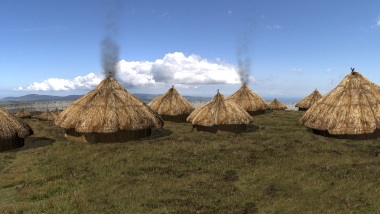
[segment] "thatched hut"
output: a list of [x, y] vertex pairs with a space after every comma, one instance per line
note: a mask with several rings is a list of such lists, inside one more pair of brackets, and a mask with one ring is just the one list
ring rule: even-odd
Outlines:
[[281, 102], [279, 101], [275, 98], [269, 105], [269, 109], [272, 110], [283, 110], [287, 109], [287, 106]]
[[177, 90], [176, 90], [173, 85], [167, 92], [160, 96], [159, 96], [151, 101], [148, 105], [152, 110], [160, 115], [163, 120], [171, 121], [176, 122], [186, 122], [186, 118], [195, 110], [193, 106], [183, 97], [179, 94]]
[[187, 121], [192, 123], [193, 127], [197, 129], [197, 131], [205, 131], [209, 132], [216, 133], [220, 131], [224, 132], [228, 132], [239, 133], [246, 130], [246, 124], [249, 124], [253, 120], [251, 116], [241, 107], [232, 101], [230, 100], [226, 100], [224, 96], [218, 92], [217, 93], [210, 102], [197, 109], [191, 113], [187, 119]]
[[342, 81], [332, 90], [319, 100], [312, 106], [306, 112], [300, 120], [302, 124], [312, 129], [317, 133], [329, 136], [355, 138], [361, 136], [368, 136], [372, 133], [377, 135], [379, 133], [380, 121], [380, 87], [352, 69], [351, 73], [344, 77]]
[[33, 130], [31, 129], [29, 125], [28, 125], [19, 118], [14, 115], [8, 111], [4, 109], [0, 108], [0, 152], [3, 151], [9, 150], [21, 147], [24, 145], [24, 138], [33, 134]]
[[15, 114], [17, 117], [22, 119], [31, 118], [32, 116], [31, 112], [28, 111], [23, 108], [24, 109], [22, 109]]
[[322, 96], [316, 88], [312, 93], [301, 100], [297, 103], [296, 103], [295, 107], [298, 107], [298, 110], [301, 111], [305, 111], [307, 110], [315, 103], [320, 99], [322, 98]]
[[260, 96], [255, 93], [245, 84], [243, 84], [239, 90], [238, 90], [227, 98], [227, 100], [230, 100], [234, 102], [240, 106], [245, 110], [252, 116], [261, 114], [265, 113], [265, 110], [269, 108], [268, 104]]
[[163, 121], [158, 114], [154, 112], [143, 102], [131, 94], [113, 77], [111, 76], [106, 78], [94, 89], [74, 102], [61, 113], [55, 121], [55, 124], [65, 129], [67, 139], [73, 141], [96, 143], [97, 142], [121, 142], [144, 137], [151, 135], [151, 129], [157, 127], [161, 128], [163, 125]]
[[43, 112], [36, 116], [35, 116], [38, 120], [47, 121], [54, 121], [56, 119], [56, 115], [52, 112], [48, 110], [47, 110]]

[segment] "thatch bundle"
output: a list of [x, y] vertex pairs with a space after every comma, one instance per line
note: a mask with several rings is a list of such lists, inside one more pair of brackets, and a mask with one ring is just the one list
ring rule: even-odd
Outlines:
[[251, 116], [242, 108], [238, 105], [230, 100], [226, 100], [224, 96], [218, 92], [217, 93], [210, 102], [197, 109], [191, 113], [187, 119], [198, 131], [206, 131], [214, 133], [221, 131], [231, 132], [238, 133], [244, 131], [246, 128], [246, 124], [249, 124], [253, 120]]
[[29, 118], [31, 118], [32, 115], [31, 112], [28, 111], [23, 108], [24, 109], [22, 109], [15, 114], [16, 116], [22, 119]]
[[4, 109], [0, 108], [0, 152], [3, 151], [9, 150], [21, 147], [24, 145], [24, 138], [33, 134], [33, 130], [30, 127], [30, 126], [25, 123], [19, 118], [14, 115], [8, 111]]
[[279, 101], [275, 98], [269, 105], [269, 109], [272, 110], [284, 110], [288, 107], [286, 105]]
[[227, 98], [227, 100], [230, 100], [234, 102], [240, 106], [245, 110], [252, 116], [265, 113], [265, 110], [269, 108], [268, 104], [260, 96], [256, 94], [250, 89], [248, 87], [246, 84], [243, 84], [239, 90], [238, 90]]
[[328, 132], [327, 134], [336, 135], [357, 135], [374, 133], [380, 126], [380, 87], [370, 81], [359, 73], [352, 69], [352, 72], [346, 76], [344, 78], [337, 86], [309, 108], [300, 120], [300, 122], [311, 129]]
[[299, 111], [305, 111], [307, 110], [315, 103], [320, 99], [322, 98], [322, 96], [316, 88], [311, 94], [301, 100], [294, 106], [299, 108]]
[[194, 111], [194, 107], [183, 97], [179, 94], [177, 90], [176, 90], [173, 85], [167, 92], [160, 96], [152, 100], [148, 105], [153, 111], [159, 114], [162, 118], [162, 119], [175, 122], [186, 122], [186, 118], [190, 115], [190, 113]]
[[110, 76], [105, 79], [94, 89], [74, 102], [63, 111], [59, 115], [55, 122], [56, 125], [66, 129], [66, 135], [69, 140], [84, 142], [120, 142], [143, 137], [150, 136], [152, 128], [163, 126], [163, 120], [143, 102], [131, 94], [113, 77]]
[[40, 114], [36, 116], [35, 117], [40, 120], [45, 121], [54, 121], [56, 119], [56, 115], [52, 112], [48, 110], [45, 111]]

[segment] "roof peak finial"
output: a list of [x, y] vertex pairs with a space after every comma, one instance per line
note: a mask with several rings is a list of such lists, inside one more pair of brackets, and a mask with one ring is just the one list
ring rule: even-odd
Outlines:
[[356, 68], [351, 67], [351, 74], [354, 75], [355, 70], [354, 69]]

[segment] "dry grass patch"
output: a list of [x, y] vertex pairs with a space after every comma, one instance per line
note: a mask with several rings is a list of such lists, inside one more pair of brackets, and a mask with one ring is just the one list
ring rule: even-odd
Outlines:
[[26, 120], [36, 132], [35, 138], [27, 140], [25, 147], [12, 151], [0, 153], [0, 212], [5, 213], [172, 213], [302, 213], [306, 212], [339, 213], [376, 213], [380, 211], [378, 196], [380, 191], [379, 178], [380, 173], [379, 140], [368, 140], [358, 141], [327, 138], [313, 134], [297, 122], [304, 112], [282, 111], [255, 116], [253, 124], [248, 125], [247, 131], [241, 134], [214, 134], [192, 131], [191, 124], [166, 122], [164, 129], [154, 129], [151, 136], [144, 139], [122, 143], [91, 144], [68, 142], [63, 139], [63, 132], [60, 128], [40, 121]]

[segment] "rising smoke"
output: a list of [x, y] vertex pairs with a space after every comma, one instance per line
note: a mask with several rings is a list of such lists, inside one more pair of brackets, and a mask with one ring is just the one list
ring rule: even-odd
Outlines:
[[116, 65], [119, 60], [119, 47], [118, 45], [112, 37], [108, 35], [102, 40], [101, 45], [102, 61], [103, 71], [105, 76], [110, 75], [115, 76], [116, 74]]
[[106, 21], [105, 30], [106, 32], [104, 37], [101, 42], [101, 57], [104, 77], [109, 75], [114, 76], [116, 75], [116, 65], [119, 60], [119, 45], [115, 38], [118, 32], [117, 16], [120, 12], [122, 4], [122, 0], [106, 0], [101, 1], [102, 6], [106, 9]]
[[238, 61], [238, 72], [241, 83], [245, 85], [249, 83], [250, 64], [250, 58], [248, 45], [246, 43], [242, 43], [238, 49], [237, 53]]
[[237, 51], [238, 71], [239, 76], [242, 84], [247, 84], [249, 83], [250, 67], [251, 64], [250, 49], [249, 49], [251, 41], [252, 29], [250, 22], [249, 24], [246, 32], [243, 33], [238, 43]]

